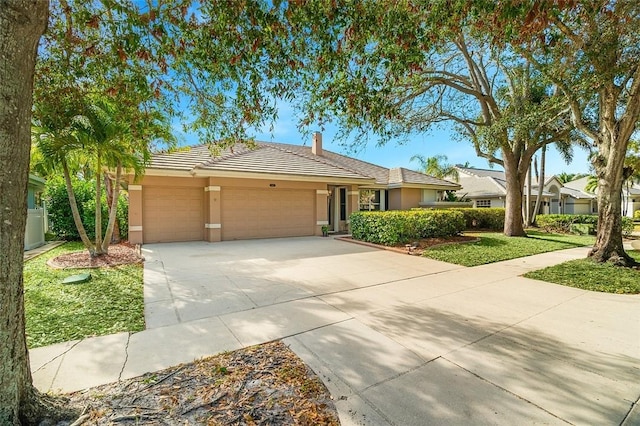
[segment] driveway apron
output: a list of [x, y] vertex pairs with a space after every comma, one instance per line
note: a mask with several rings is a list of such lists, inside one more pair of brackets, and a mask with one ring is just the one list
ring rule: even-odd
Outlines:
[[[521, 278], [526, 271], [585, 256], [588, 249], [572, 249], [471, 268], [352, 244], [330, 238], [310, 237], [213, 243], [200, 242], [145, 245], [145, 331], [72, 342], [31, 351], [35, 384], [42, 390], [76, 390], [102, 382], [126, 378], [220, 352], [281, 338], [321, 377], [333, 395], [343, 425], [506, 424], [640, 424], [640, 320], [639, 296], [602, 294]], [[88, 359], [87, 354], [109, 345], [109, 356]], [[82, 366], [84, 375], [73, 374], [73, 362]]]

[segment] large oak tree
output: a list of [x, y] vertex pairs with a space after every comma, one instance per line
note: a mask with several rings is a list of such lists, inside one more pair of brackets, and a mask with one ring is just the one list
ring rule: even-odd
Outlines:
[[522, 212], [523, 188], [532, 157], [542, 147], [552, 143], [570, 144], [576, 137], [569, 119], [568, 103], [554, 95], [552, 82], [530, 66], [529, 62], [507, 46], [496, 44], [483, 32], [455, 25], [455, 21], [449, 22], [450, 10], [431, 1], [420, 6], [410, 2], [387, 2], [364, 1], [352, 3], [319, 2], [315, 7], [323, 8], [321, 14], [309, 8], [308, 28], [292, 27], [307, 36], [296, 38], [306, 43], [303, 91], [300, 96], [307, 122], [336, 120], [346, 138], [355, 135], [354, 144], [366, 142], [371, 135], [377, 135], [382, 143], [427, 131], [443, 122], [451, 122], [464, 139], [472, 142], [478, 156], [505, 168], [507, 190], [504, 234], [511, 236], [525, 236]]
[[531, 2], [509, 1], [495, 3], [469, 2], [457, 17], [458, 21], [476, 26], [500, 42], [508, 43], [531, 63], [533, 67], [554, 83], [570, 106], [572, 124], [589, 140], [593, 150], [592, 163], [598, 179], [597, 201], [599, 217], [596, 242], [590, 253], [591, 258], [599, 262], [608, 261], [620, 265], [634, 265], [633, 261], [624, 250], [622, 239], [621, 204], [622, 185], [632, 171], [624, 165], [629, 141], [638, 128], [640, 117], [640, 13], [640, 2], [633, 0], [562, 0], [540, 0]]
[[0, 424], [11, 425], [34, 422], [41, 414], [39, 399], [31, 381], [24, 327], [25, 323], [22, 268], [27, 208], [26, 198], [28, 181], [33, 77], [38, 43], [47, 23], [48, 5], [46, 1], [8, 0], [0, 2], [0, 110], [0, 418]]

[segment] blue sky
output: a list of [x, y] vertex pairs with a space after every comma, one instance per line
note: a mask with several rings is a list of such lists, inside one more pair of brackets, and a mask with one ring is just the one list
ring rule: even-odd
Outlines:
[[[418, 154], [428, 157], [438, 155], [446, 155], [450, 164], [463, 164], [468, 161], [471, 166], [479, 168], [489, 168], [488, 162], [484, 159], [477, 157], [471, 143], [459, 139], [452, 130], [444, 129], [435, 129], [428, 134], [413, 135], [407, 142], [400, 144], [392, 141], [383, 146], [376, 146], [375, 140], [355, 151], [344, 148], [336, 138], [338, 131], [336, 125], [328, 124], [322, 131], [324, 149], [354, 157], [369, 162], [390, 168], [395, 167], [418, 168], [418, 163], [409, 161], [413, 155]], [[311, 136], [305, 136], [298, 130], [297, 121], [292, 108], [285, 105], [279, 108], [279, 117], [271, 133], [269, 126], [252, 133], [256, 140], [311, 146]], [[589, 173], [589, 164], [587, 158], [587, 152], [579, 148], [574, 148], [574, 159], [568, 166], [552, 146], [547, 152], [546, 176], [563, 172], [572, 173]], [[182, 134], [184, 143], [191, 145], [200, 143], [196, 134]], [[310, 132], [322, 130], [319, 128], [309, 128]], [[501, 170], [500, 166], [494, 166], [495, 170]]]

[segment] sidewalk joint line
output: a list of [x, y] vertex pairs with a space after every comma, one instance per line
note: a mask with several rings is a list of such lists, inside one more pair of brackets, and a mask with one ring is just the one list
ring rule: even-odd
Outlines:
[[629, 419], [634, 408], [635, 407], [640, 407], [640, 394], [639, 396], [634, 403], [632, 402], [629, 409], [622, 420], [619, 425], [621, 426], [625, 425], [625, 422]]
[[525, 402], [530, 404], [554, 417], [568, 424], [574, 424], [569, 421], [540, 406], [537, 404], [519, 395], [514, 392], [499, 385], [491, 381], [468, 369], [447, 358], [442, 357], [443, 360], [463, 370], [486, 383], [487, 383]]

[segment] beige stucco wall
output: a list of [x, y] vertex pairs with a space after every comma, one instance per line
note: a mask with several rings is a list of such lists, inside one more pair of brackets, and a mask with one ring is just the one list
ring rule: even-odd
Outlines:
[[388, 210], [408, 210], [412, 208], [420, 207], [420, 203], [422, 200], [422, 189], [416, 188], [397, 188], [389, 190], [389, 203]]
[[573, 200], [573, 201], [567, 197], [564, 201], [564, 214], [591, 214], [591, 205], [590, 200]]
[[[303, 182], [279, 180], [205, 177], [206, 178], [185, 177], [151, 176], [147, 175], [137, 182], [130, 181], [130, 185], [133, 190], [129, 190], [129, 241], [134, 244], [143, 242], [143, 216], [144, 188], [149, 186], [166, 188], [185, 187], [200, 187], [204, 193], [203, 216], [204, 239], [211, 242], [220, 241], [222, 234], [221, 229], [224, 225], [222, 221], [222, 192], [226, 189], [241, 188], [263, 190], [267, 189], [282, 190], [307, 190], [316, 192], [313, 211], [316, 215], [308, 219], [314, 223], [316, 235], [322, 235], [321, 228], [328, 220], [327, 213], [327, 184], [320, 182]], [[348, 205], [350, 212], [358, 209], [358, 198], [356, 194], [350, 198]], [[357, 186], [351, 186], [348, 190], [357, 191]]]

